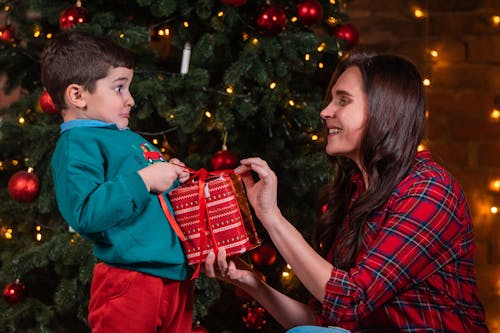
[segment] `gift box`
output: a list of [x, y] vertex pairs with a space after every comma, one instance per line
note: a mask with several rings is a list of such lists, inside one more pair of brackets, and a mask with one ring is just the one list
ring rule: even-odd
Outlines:
[[207, 255], [211, 249], [216, 253], [220, 249], [225, 249], [227, 256], [240, 255], [258, 246], [260, 242], [255, 228], [250, 209], [240, 176], [229, 170], [210, 172], [202, 170], [183, 184], [169, 193], [169, 198], [174, 210], [176, 221], [184, 237], [181, 239], [187, 260], [190, 265], [199, 264], [205, 261]]

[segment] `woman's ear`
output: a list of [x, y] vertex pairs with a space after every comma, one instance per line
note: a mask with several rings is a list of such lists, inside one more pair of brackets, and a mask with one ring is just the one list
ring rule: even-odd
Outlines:
[[71, 106], [80, 109], [84, 109], [86, 106], [86, 102], [84, 98], [83, 97], [84, 88], [80, 85], [75, 84], [71, 84], [66, 88], [65, 93], [65, 99], [69, 106]]

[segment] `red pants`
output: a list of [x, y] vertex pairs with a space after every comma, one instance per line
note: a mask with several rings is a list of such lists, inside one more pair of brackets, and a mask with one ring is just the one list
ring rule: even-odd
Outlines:
[[192, 280], [178, 281], [160, 278], [139, 272], [112, 267], [100, 262], [95, 266], [93, 279], [91, 285], [89, 311], [89, 322], [93, 333], [187, 333], [191, 333], [194, 291]]

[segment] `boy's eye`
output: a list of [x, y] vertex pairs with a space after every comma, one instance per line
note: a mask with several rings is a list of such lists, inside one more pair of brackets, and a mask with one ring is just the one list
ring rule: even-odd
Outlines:
[[122, 88], [121, 84], [120, 86], [116, 86], [115, 89], [116, 92], [121, 92]]

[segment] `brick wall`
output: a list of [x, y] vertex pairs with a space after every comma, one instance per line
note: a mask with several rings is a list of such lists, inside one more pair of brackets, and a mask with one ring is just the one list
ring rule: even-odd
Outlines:
[[[347, 0], [345, 4], [347, 13], [360, 34], [359, 46], [380, 51], [393, 52], [407, 56], [417, 64], [423, 75], [430, 78], [432, 84], [427, 88], [429, 116], [427, 130], [426, 143], [436, 159], [453, 173], [463, 186], [469, 201], [474, 221], [477, 248], [476, 263], [481, 299], [485, 305], [488, 324], [491, 332], [500, 332], [500, 244], [500, 213], [492, 215], [490, 208], [495, 205], [500, 207], [500, 194], [488, 189], [488, 184], [495, 179], [500, 179], [500, 122], [493, 121], [489, 116], [493, 109], [500, 109], [500, 25], [493, 25], [492, 15], [500, 15], [500, 0], [437, 0], [415, 1], [393, 0]], [[415, 6], [428, 12], [428, 17], [419, 20], [412, 14]], [[429, 48], [438, 51], [438, 58], [432, 58], [428, 53]]]

